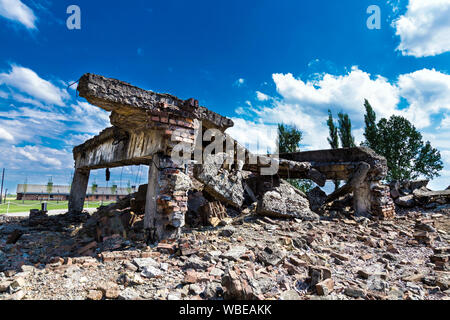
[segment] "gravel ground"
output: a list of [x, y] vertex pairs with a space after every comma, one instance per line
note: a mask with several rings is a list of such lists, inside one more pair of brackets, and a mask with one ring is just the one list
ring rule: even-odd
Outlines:
[[[186, 228], [180, 240], [150, 246], [114, 236], [99, 244], [91, 239], [79, 239], [76, 234], [84, 222], [68, 216], [52, 217], [63, 221], [59, 225], [52, 220], [53, 231], [40, 225], [29, 225], [28, 219], [13, 217], [0, 217], [0, 299], [78, 300], [121, 299], [346, 299], [396, 299], [432, 300], [449, 299], [449, 217], [450, 209], [447, 204], [428, 212], [418, 211], [402, 212], [392, 221], [380, 221], [363, 218], [334, 219], [309, 222], [263, 218], [251, 215], [236, 218], [218, 227]], [[6, 243], [15, 230], [21, 230], [22, 236], [14, 243]], [[91, 250], [91, 255], [82, 254]]]

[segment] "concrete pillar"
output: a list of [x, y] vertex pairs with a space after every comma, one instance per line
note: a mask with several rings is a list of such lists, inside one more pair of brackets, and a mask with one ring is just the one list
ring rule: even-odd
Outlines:
[[370, 183], [368, 180], [367, 175], [370, 169], [370, 165], [365, 162], [360, 162], [356, 168], [355, 172], [354, 172], [350, 182], [353, 190], [353, 202], [355, 213], [359, 215], [364, 215], [370, 212], [371, 206], [371, 196]]
[[149, 237], [152, 242], [160, 240], [159, 238], [162, 232], [161, 231], [162, 225], [158, 226], [157, 197], [159, 193], [159, 185], [158, 181], [159, 175], [159, 167], [160, 157], [158, 154], [154, 154], [151, 162], [149, 167], [148, 178], [148, 186], [147, 190], [145, 210], [144, 221], [144, 229], [148, 231]]
[[90, 174], [90, 170], [84, 169], [76, 169], [75, 172], [72, 183], [71, 188], [69, 199], [69, 212], [77, 213], [82, 212], [84, 206], [84, 202], [86, 195], [87, 188]]
[[368, 181], [364, 181], [364, 182], [360, 184], [353, 189], [353, 195], [354, 209], [356, 214], [359, 215], [364, 215], [370, 212], [371, 210], [372, 197], [370, 188], [370, 184]]

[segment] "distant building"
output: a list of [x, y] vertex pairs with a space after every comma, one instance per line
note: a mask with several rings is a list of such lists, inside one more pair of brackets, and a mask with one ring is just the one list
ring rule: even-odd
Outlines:
[[[50, 188], [46, 185], [25, 184], [17, 184], [17, 200], [31, 200], [60, 201], [67, 201], [69, 198], [70, 190], [70, 186], [54, 185]], [[116, 188], [112, 187], [96, 187], [93, 193], [92, 191], [92, 187], [88, 187], [86, 195], [86, 201], [113, 201], [121, 199], [131, 193], [136, 192], [134, 187], [130, 188]]]

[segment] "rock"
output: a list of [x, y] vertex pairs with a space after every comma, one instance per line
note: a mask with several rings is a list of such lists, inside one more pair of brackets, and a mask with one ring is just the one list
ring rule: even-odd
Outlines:
[[117, 299], [120, 293], [119, 286], [114, 282], [107, 282], [99, 285], [97, 289], [101, 291], [105, 297], [105, 298], [110, 299]]
[[318, 220], [319, 216], [310, 209], [308, 201], [301, 192], [297, 190], [284, 180], [275, 180], [273, 185], [268, 188], [263, 194], [260, 201], [258, 201], [257, 213], [262, 216], [266, 216], [284, 218], [296, 218], [304, 220]]
[[124, 268], [133, 272], [136, 272], [138, 269], [138, 267], [130, 262], [129, 261], [125, 261], [123, 264]]
[[347, 255], [341, 254], [337, 252], [332, 252], [330, 255], [333, 257], [338, 259], [342, 261], [349, 261], [350, 259]]
[[386, 292], [386, 291], [389, 287], [389, 284], [385, 281], [377, 277], [370, 277], [367, 282], [367, 290], [373, 291], [377, 291]]
[[449, 289], [450, 287], [450, 275], [448, 274], [439, 274], [436, 279], [436, 285], [443, 291], [445, 291]]
[[6, 244], [15, 244], [23, 234], [24, 233], [20, 230], [16, 229], [9, 235], [7, 239]]
[[404, 207], [407, 208], [411, 208], [415, 206], [415, 202], [414, 197], [413, 195], [406, 195], [408, 196], [403, 196], [396, 199], [395, 202], [398, 206]]
[[184, 281], [184, 283], [196, 283], [198, 280], [198, 276], [196, 271], [192, 269], [188, 269], [185, 274]]
[[383, 256], [383, 258], [390, 260], [388, 261], [397, 262], [398, 260], [398, 259], [394, 254], [387, 252], [389, 253], [384, 253]]
[[410, 181], [409, 189], [412, 191], [416, 190], [417, 189], [424, 188], [428, 185], [429, 181], [430, 180], [418, 180], [414, 181]]
[[201, 294], [203, 291], [203, 289], [197, 284], [190, 284], [189, 287], [189, 293], [191, 293], [197, 295]]
[[138, 293], [133, 289], [129, 287], [127, 287], [120, 293], [118, 298], [121, 300], [136, 300], [140, 299], [140, 297]]
[[194, 255], [188, 258], [184, 265], [184, 268], [189, 269], [202, 270], [206, 270], [209, 266], [210, 264], [206, 261], [205, 261]]
[[86, 298], [89, 300], [102, 300], [103, 296], [103, 292], [100, 290], [89, 290]]
[[279, 264], [284, 257], [285, 253], [275, 246], [266, 246], [263, 251], [259, 251], [257, 256], [258, 260], [267, 266], [270, 265], [275, 266]]
[[315, 287], [318, 295], [326, 296], [330, 294], [333, 291], [334, 287], [334, 281], [330, 278], [329, 278], [317, 283]]
[[224, 271], [218, 268], [212, 268], [209, 274], [212, 276], [221, 277], [224, 273]]
[[34, 266], [28, 265], [22, 265], [21, 267], [21, 271], [24, 272], [32, 273], [36, 271], [36, 268]]
[[141, 273], [141, 275], [147, 278], [152, 278], [160, 276], [163, 274], [162, 270], [159, 269], [153, 266], [147, 266], [145, 267], [144, 267]]
[[227, 156], [225, 153], [218, 153], [214, 155], [208, 155], [204, 161], [203, 165], [194, 165], [194, 177], [203, 183], [204, 183], [204, 191], [220, 201], [237, 208], [241, 207], [244, 201], [244, 188], [242, 182], [242, 175], [241, 171], [235, 171], [231, 172], [222, 168], [222, 166]]
[[324, 204], [327, 197], [327, 194], [319, 187], [315, 187], [315, 188], [308, 192], [307, 195], [308, 200], [310, 204], [310, 209], [315, 212]]
[[177, 292], [171, 292], [173, 293], [169, 293], [167, 297], [167, 300], [172, 301], [181, 300], [181, 293]]
[[8, 289], [12, 282], [10, 281], [0, 281], [0, 293], [3, 293], [8, 291]]
[[225, 258], [227, 259], [236, 261], [244, 255], [247, 250], [247, 248], [242, 246], [236, 246], [229, 249], [229, 250], [221, 255], [221, 258]]
[[402, 280], [402, 281], [409, 282], [415, 282], [422, 281], [425, 276], [426, 275], [422, 274], [418, 273], [420, 274], [415, 274], [403, 277]]
[[9, 289], [13, 292], [15, 292], [21, 289], [25, 286], [26, 282], [22, 277], [18, 277], [10, 284]]
[[232, 226], [227, 226], [223, 228], [222, 228], [220, 232], [219, 231], [219, 235], [226, 237], [230, 237], [231, 236], [236, 232], [236, 228], [235, 228]]
[[205, 289], [201, 294], [201, 296], [205, 299], [215, 299], [221, 297], [223, 294], [223, 290], [224, 292], [222, 285], [218, 282], [212, 281], [214, 282], [208, 282], [206, 285]]
[[[222, 285], [225, 289], [225, 299], [250, 300], [257, 300], [263, 298], [262, 293], [263, 291], [267, 290], [266, 285], [271, 285], [270, 279], [266, 279], [268, 283], [265, 285], [262, 280], [257, 281], [253, 278], [244, 273], [239, 275], [233, 270], [228, 270], [222, 278]], [[260, 284], [259, 282], [263, 282]]]
[[355, 298], [364, 298], [366, 295], [365, 291], [362, 289], [353, 286], [345, 288], [344, 293], [345, 294], [348, 296]]
[[433, 232], [437, 232], [437, 231], [434, 227], [427, 223], [417, 222], [415, 226], [415, 229], [425, 231], [435, 233]]
[[331, 278], [331, 270], [328, 268], [320, 266], [310, 266], [308, 270], [308, 274], [310, 279], [310, 285], [313, 286], [324, 280]]
[[301, 300], [301, 298], [299, 294], [294, 290], [289, 290], [282, 292], [280, 295], [280, 300]]
[[20, 290], [10, 295], [9, 299], [12, 300], [22, 300], [25, 296], [26, 294], [24, 290]]
[[135, 258], [133, 259], [133, 263], [137, 266], [140, 271], [142, 271], [147, 267], [155, 267], [155, 268], [159, 267], [159, 263], [154, 260], [155, 259], [148, 257], [150, 258]]

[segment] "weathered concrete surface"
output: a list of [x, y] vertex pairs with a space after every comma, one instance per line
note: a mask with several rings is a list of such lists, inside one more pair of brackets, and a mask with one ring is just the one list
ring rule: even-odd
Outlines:
[[[195, 99], [182, 100], [170, 94], [161, 94], [139, 88], [122, 81], [115, 79], [108, 78], [98, 75], [87, 73], [80, 78], [77, 90], [80, 96], [85, 98], [91, 103], [108, 111], [112, 111], [111, 118], [111, 124], [126, 128], [127, 123], [140, 124], [144, 126], [148, 121], [148, 114], [159, 115], [174, 115], [186, 118], [197, 119], [203, 122], [204, 126], [210, 128], [217, 128], [223, 131], [225, 129], [233, 126], [232, 120], [222, 116], [199, 105]], [[133, 117], [129, 117], [132, 113]]]
[[295, 153], [280, 154], [279, 157], [283, 159], [291, 160], [301, 162], [310, 162], [312, 167], [324, 174], [328, 180], [348, 180], [355, 169], [360, 162], [365, 162], [370, 165], [370, 169], [368, 173], [369, 180], [382, 180], [387, 175], [387, 163], [385, 158], [376, 154], [373, 150], [365, 147], [356, 147], [354, 148], [346, 148], [308, 151]]
[[318, 187], [316, 187], [306, 194], [309, 201], [311, 210], [315, 212], [325, 203], [327, 196], [325, 192], [321, 189]]
[[84, 206], [84, 202], [86, 195], [87, 188], [90, 174], [90, 170], [82, 169], [76, 169], [71, 187], [68, 206], [69, 212], [82, 212]]
[[221, 201], [237, 208], [241, 207], [244, 201], [244, 188], [242, 182], [242, 175], [240, 171], [231, 172], [227, 170], [222, 169], [226, 157], [226, 153], [220, 153], [216, 155], [209, 155], [205, 160], [203, 165], [196, 165], [194, 168], [194, 174], [195, 178], [204, 183], [204, 191], [205, 191]]
[[153, 154], [157, 152], [164, 151], [167, 143], [167, 139], [160, 131], [155, 130], [126, 131], [116, 127], [111, 127], [104, 130], [97, 136], [74, 148], [73, 150], [76, 168], [84, 168], [93, 169], [129, 165], [148, 164]]
[[310, 151], [286, 154], [281, 154], [279, 158], [298, 161], [305, 161], [310, 162], [312, 168], [317, 170], [323, 174], [328, 180], [344, 180], [348, 182], [327, 197], [326, 203], [332, 201], [346, 194], [353, 192], [353, 208], [358, 215], [364, 215], [370, 213], [378, 215], [384, 218], [392, 218], [395, 214], [395, 208], [387, 188], [382, 187], [379, 182], [386, 176], [388, 168], [386, 159], [376, 154], [373, 150], [363, 147], [357, 147], [353, 148], [348, 148]]
[[257, 213], [264, 216], [267, 216], [283, 218], [296, 218], [304, 220], [316, 220], [320, 217], [309, 209], [309, 202], [304, 194], [290, 185], [287, 181], [280, 179], [274, 179], [273, 182], [266, 179], [264, 183], [261, 178], [262, 182], [259, 187], [258, 193], [262, 194], [261, 198], [258, 202]]

